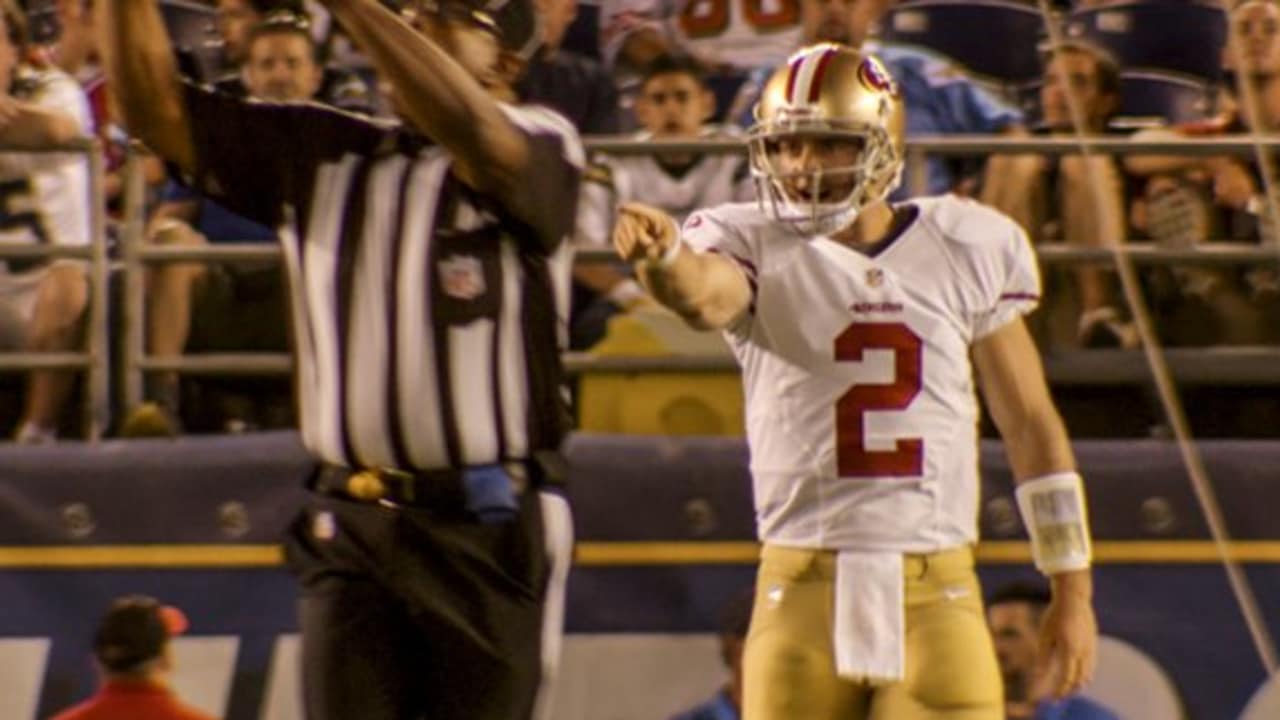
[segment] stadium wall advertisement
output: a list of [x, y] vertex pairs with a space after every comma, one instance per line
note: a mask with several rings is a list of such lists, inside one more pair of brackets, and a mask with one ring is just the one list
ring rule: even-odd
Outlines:
[[[192, 629], [177, 642], [177, 690], [191, 702], [230, 720], [299, 719], [295, 586], [281, 565], [277, 537], [300, 501], [309, 463], [294, 434], [0, 449], [0, 720], [42, 719], [90, 694], [96, 681], [88, 647], [95, 620], [113, 596], [146, 592], [184, 609]], [[723, 606], [752, 583], [755, 554], [745, 447], [740, 440], [579, 435], [570, 441], [571, 495], [577, 520], [578, 560], [569, 585], [568, 636], [555, 702], [555, 720], [658, 720], [711, 694], [723, 677], [714, 635]], [[1075, 445], [1090, 494], [1096, 543], [1096, 601], [1103, 639], [1099, 674], [1088, 692], [1134, 720], [1257, 720], [1280, 717], [1280, 682], [1269, 681], [1220, 561], [1223, 552], [1242, 564], [1267, 622], [1280, 620], [1280, 524], [1276, 520], [1280, 442], [1214, 441], [1200, 445], [1233, 538], [1225, 547], [1213, 544], [1174, 445], [1154, 440], [1139, 442], [1082, 442]], [[984, 441], [981, 570], [986, 587], [1032, 575], [1000, 444]]]

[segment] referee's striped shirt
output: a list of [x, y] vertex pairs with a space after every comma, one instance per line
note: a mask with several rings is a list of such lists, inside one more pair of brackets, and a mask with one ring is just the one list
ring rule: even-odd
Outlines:
[[345, 466], [435, 469], [526, 458], [534, 451], [558, 447], [569, 426], [559, 354], [568, 310], [569, 245], [561, 241], [572, 232], [584, 152], [573, 128], [559, 116], [542, 109], [507, 107], [509, 118], [530, 138], [532, 175], [506, 207], [469, 189], [452, 175], [449, 153], [395, 127], [313, 104], [275, 104], [238, 100], [189, 84], [185, 94], [198, 158], [197, 179], [202, 188], [224, 199], [230, 207], [262, 222], [279, 224], [291, 291], [300, 421], [306, 447], [325, 461]]

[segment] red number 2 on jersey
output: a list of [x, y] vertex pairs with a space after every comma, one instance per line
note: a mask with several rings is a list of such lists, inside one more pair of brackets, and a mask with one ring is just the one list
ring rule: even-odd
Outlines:
[[873, 410], [882, 411], [905, 410], [921, 390], [922, 340], [905, 325], [900, 323], [853, 323], [836, 338], [834, 345], [835, 359], [839, 361], [862, 362], [864, 350], [893, 350], [895, 372], [893, 382], [885, 385], [856, 385], [843, 394], [836, 403], [837, 469], [840, 477], [918, 476], [922, 474], [923, 458], [923, 440], [919, 437], [898, 439], [892, 451], [868, 450], [865, 446], [864, 413]]

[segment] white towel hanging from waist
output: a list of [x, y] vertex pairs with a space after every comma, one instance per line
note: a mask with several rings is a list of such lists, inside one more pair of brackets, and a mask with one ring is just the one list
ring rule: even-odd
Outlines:
[[899, 553], [840, 551], [837, 555], [835, 586], [835, 616], [833, 641], [838, 675], [843, 678], [873, 684], [886, 684], [902, 680], [905, 670], [905, 644], [903, 556]]

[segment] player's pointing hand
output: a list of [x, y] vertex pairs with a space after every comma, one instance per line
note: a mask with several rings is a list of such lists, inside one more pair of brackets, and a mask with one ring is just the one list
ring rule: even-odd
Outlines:
[[648, 261], [653, 262], [661, 261], [666, 253], [677, 244], [679, 230], [674, 219], [659, 209], [639, 203], [625, 203], [619, 206], [618, 217], [614, 228], [613, 241], [616, 250], [621, 258], [628, 262]]

